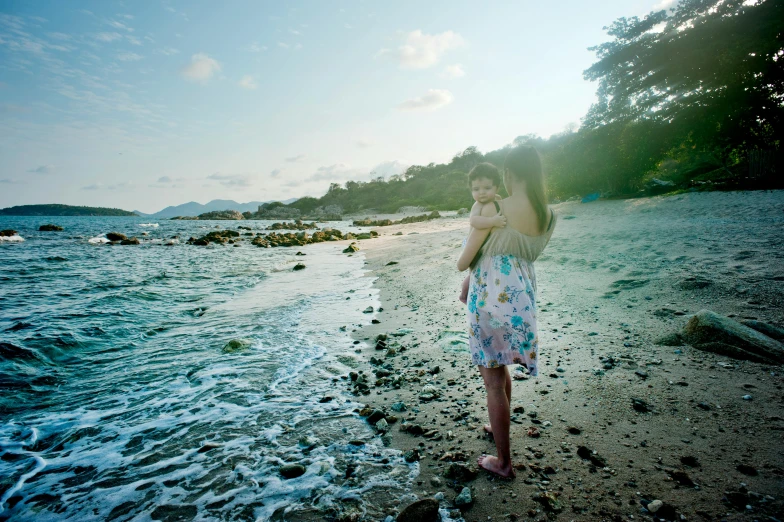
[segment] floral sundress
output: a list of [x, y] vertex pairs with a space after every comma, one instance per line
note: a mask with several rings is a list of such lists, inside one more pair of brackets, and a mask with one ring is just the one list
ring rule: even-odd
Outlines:
[[514, 364], [525, 365], [532, 376], [538, 375], [537, 364], [538, 342], [535, 299], [536, 279], [533, 262], [510, 255], [483, 256], [471, 271], [468, 301], [469, 345], [473, 363], [488, 368]]

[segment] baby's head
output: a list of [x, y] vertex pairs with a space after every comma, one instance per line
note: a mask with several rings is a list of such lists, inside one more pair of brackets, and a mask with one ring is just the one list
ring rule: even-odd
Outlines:
[[472, 195], [475, 201], [481, 204], [485, 204], [493, 201], [495, 197], [501, 182], [501, 178], [499, 170], [493, 165], [484, 161], [472, 168], [468, 176], [469, 185], [471, 189]]

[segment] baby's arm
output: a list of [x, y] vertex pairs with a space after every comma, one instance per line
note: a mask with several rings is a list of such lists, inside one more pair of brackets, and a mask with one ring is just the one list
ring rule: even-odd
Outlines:
[[506, 224], [506, 218], [500, 214], [490, 217], [484, 217], [480, 215], [484, 206], [477, 201], [472, 208], [470, 222], [471, 227], [478, 229], [488, 229], [498, 227], [504, 227]]

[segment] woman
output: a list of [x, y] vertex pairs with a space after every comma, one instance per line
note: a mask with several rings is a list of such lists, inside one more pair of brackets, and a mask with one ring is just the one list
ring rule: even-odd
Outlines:
[[[462, 271], [471, 268], [468, 301], [469, 343], [473, 363], [478, 366], [485, 384], [490, 425], [484, 429], [494, 435], [498, 457], [482, 456], [477, 460], [480, 467], [507, 479], [516, 476], [511, 461], [509, 436], [510, 420], [511, 379], [506, 365], [524, 363], [532, 376], [537, 376], [537, 356], [538, 346], [535, 297], [536, 281], [533, 263], [548, 243], [555, 225], [555, 215], [547, 205], [541, 161], [538, 153], [533, 147], [518, 147], [509, 152], [504, 163], [504, 181], [509, 197], [501, 201], [501, 211], [508, 221], [505, 227], [490, 229], [472, 229], [458, 263], [458, 269]], [[496, 212], [492, 205], [485, 205], [482, 214], [489, 217]]]

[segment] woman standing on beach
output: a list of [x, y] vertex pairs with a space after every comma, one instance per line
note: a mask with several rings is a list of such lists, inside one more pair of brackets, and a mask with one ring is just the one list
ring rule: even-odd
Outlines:
[[[481, 456], [478, 461], [479, 466], [502, 477], [515, 477], [511, 461], [509, 429], [510, 425], [511, 380], [507, 365], [524, 364], [532, 376], [536, 376], [538, 344], [535, 301], [536, 281], [533, 263], [548, 243], [555, 225], [555, 214], [547, 205], [541, 159], [533, 147], [518, 147], [509, 152], [504, 163], [504, 181], [509, 197], [501, 201], [501, 213], [508, 219], [505, 227], [491, 229], [472, 229], [458, 263], [458, 269], [462, 271], [471, 268], [468, 301], [469, 343], [473, 363], [478, 366], [485, 384], [490, 425], [484, 428], [494, 435], [498, 456]], [[485, 205], [482, 215], [489, 217], [496, 213], [492, 205]]]

